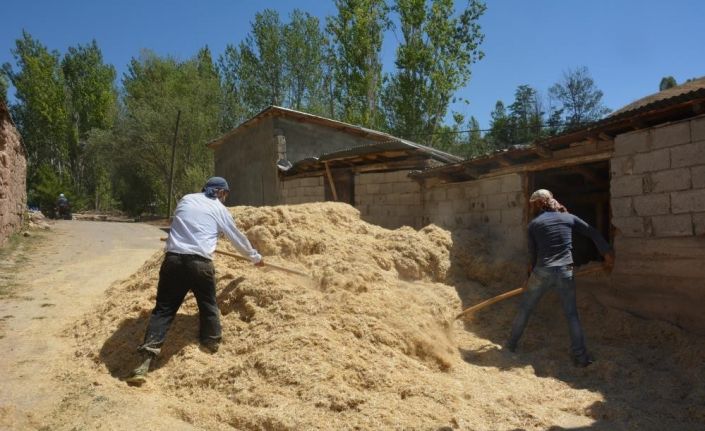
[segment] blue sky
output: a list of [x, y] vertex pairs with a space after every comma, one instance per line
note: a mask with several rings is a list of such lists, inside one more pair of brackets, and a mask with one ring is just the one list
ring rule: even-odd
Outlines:
[[[474, 65], [471, 82], [457, 94], [470, 100], [470, 105], [456, 105], [454, 109], [468, 116], [475, 115], [483, 128], [489, 125], [489, 115], [498, 99], [510, 104], [517, 85], [528, 84], [545, 94], [550, 86], [560, 79], [565, 70], [583, 65], [588, 67], [597, 85], [604, 93], [603, 103], [613, 110], [658, 90], [658, 83], [663, 76], [672, 75], [678, 82], [705, 75], [705, 1], [697, 0], [611, 0], [487, 0], [487, 11], [480, 21], [485, 35], [485, 58]], [[247, 33], [255, 13], [265, 8], [277, 9], [284, 18], [295, 7], [322, 18], [336, 13], [332, 0], [260, 0], [256, 2], [230, 0], [77, 1], [24, 0], [5, 3], [0, 10], [0, 63], [12, 61], [10, 50], [24, 28], [50, 48], [63, 52], [70, 46], [96, 39], [103, 52], [106, 61], [114, 65], [121, 77], [131, 57], [137, 56], [143, 47], [184, 59], [192, 57], [201, 46], [208, 45], [217, 57], [227, 44], [240, 42]], [[385, 38], [383, 57], [386, 71], [392, 71], [397, 36], [390, 31]]]

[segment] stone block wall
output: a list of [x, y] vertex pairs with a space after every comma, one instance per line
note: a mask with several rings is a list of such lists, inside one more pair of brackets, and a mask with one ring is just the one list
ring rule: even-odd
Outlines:
[[316, 202], [321, 202], [325, 201], [324, 176], [318, 176], [316, 177], [300, 178], [282, 181], [280, 183], [280, 204], [298, 204]]
[[363, 220], [387, 228], [397, 228], [403, 226], [410, 226], [419, 229], [422, 216], [421, 185], [408, 177], [409, 171], [403, 170], [394, 172], [378, 173], [362, 173], [355, 176], [355, 207], [359, 209]]
[[450, 230], [461, 229], [477, 229], [485, 233], [492, 242], [493, 255], [505, 258], [509, 261], [520, 260], [523, 264], [526, 260], [526, 198], [524, 193], [523, 176], [519, 174], [511, 174], [501, 176], [459, 183], [443, 184], [424, 189], [424, 213], [421, 224], [433, 223]]
[[692, 120], [685, 121], [618, 136], [615, 141], [615, 150], [611, 165], [612, 176], [611, 191], [613, 214], [613, 224], [624, 237], [638, 238], [659, 237], [688, 237], [705, 233], [701, 220], [705, 217], [705, 115]]
[[702, 259], [705, 254], [705, 115], [691, 119], [617, 136], [611, 166], [611, 191], [612, 223], [617, 229], [615, 233], [615, 246], [617, 262], [612, 278], [612, 288], [602, 294], [602, 299], [612, 305], [649, 317], [659, 318], [705, 334], [705, 317], [700, 304], [705, 303], [705, 266]]
[[22, 225], [22, 219], [26, 206], [26, 156], [20, 140], [20, 136], [13, 123], [6, 106], [0, 101], [0, 246], [4, 245], [10, 235], [20, 230]]

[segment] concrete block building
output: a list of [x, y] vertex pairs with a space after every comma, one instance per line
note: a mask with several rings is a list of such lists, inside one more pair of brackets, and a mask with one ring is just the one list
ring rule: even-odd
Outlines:
[[[534, 189], [549, 188], [569, 210], [597, 228], [614, 246], [618, 261], [608, 283], [600, 281], [589, 288], [602, 303], [646, 317], [664, 320], [696, 332], [705, 333], [705, 316], [701, 311], [705, 299], [705, 78], [701, 78], [638, 100], [591, 125], [532, 144], [517, 146], [472, 159], [466, 160], [386, 134], [295, 111], [272, 106], [209, 145], [215, 150], [216, 174], [226, 177], [235, 188], [230, 205], [274, 205], [335, 200], [349, 203], [359, 209], [364, 220], [390, 228], [406, 225], [418, 228], [433, 223], [450, 230], [469, 229], [483, 233], [495, 259], [523, 271], [526, 263], [526, 226], [529, 220], [528, 197]], [[574, 238], [574, 257], [577, 265], [601, 259], [588, 238]]]
[[409, 177], [410, 172], [462, 161], [462, 158], [377, 131], [285, 108], [270, 106], [228, 133], [207, 145], [215, 151], [215, 173], [227, 179], [232, 188], [227, 205], [264, 205], [293, 204], [331, 200], [349, 203], [360, 209], [363, 219], [392, 229], [403, 225], [417, 226], [421, 219], [422, 200], [420, 183]]
[[[597, 228], [613, 244], [617, 257], [617, 263], [608, 283], [595, 283], [589, 288], [601, 302], [645, 317], [665, 320], [694, 331], [705, 333], [705, 315], [701, 312], [705, 299], [705, 117], [705, 77], [641, 99], [590, 126], [539, 142], [502, 151], [483, 157], [411, 174], [423, 184], [425, 206], [422, 224], [435, 223], [450, 229], [468, 225], [488, 231], [498, 242], [496, 255], [509, 261], [521, 260], [526, 254], [526, 225], [528, 221], [528, 197], [534, 189], [549, 188], [569, 210]], [[591, 241], [577, 236], [574, 240], [574, 258], [579, 265], [600, 258]]]

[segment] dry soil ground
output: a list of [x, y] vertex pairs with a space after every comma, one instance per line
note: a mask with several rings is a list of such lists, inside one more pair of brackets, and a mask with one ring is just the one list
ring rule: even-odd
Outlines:
[[[3, 281], [7, 290], [0, 301], [0, 350], [2, 354], [0, 365], [0, 429], [53, 429], [50, 418], [65, 399], [75, 397], [74, 390], [87, 387], [95, 382], [61, 382], [75, 347], [74, 340], [65, 334], [64, 329], [103, 300], [105, 291], [114, 281], [126, 278], [141, 266], [145, 260], [162, 246], [158, 238], [164, 234], [156, 227], [134, 223], [110, 223], [67, 221], [57, 221], [51, 230], [40, 232], [15, 249], [12, 254], [3, 256]], [[100, 395], [97, 391], [95, 397], [100, 400]]]

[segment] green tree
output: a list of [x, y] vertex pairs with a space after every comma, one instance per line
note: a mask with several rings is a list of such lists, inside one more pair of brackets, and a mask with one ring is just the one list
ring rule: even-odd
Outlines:
[[193, 59], [183, 62], [146, 51], [137, 59], [133, 59], [123, 81], [124, 93], [124, 110], [114, 130], [115, 147], [111, 152], [115, 160], [116, 179], [114, 183], [115, 193], [130, 212], [136, 213], [147, 211], [163, 211], [166, 206], [170, 173], [171, 151], [177, 112], [181, 111], [180, 123], [177, 144], [173, 199], [199, 189], [205, 177], [212, 175], [213, 163], [212, 154], [203, 144], [219, 134], [220, 82], [208, 48], [203, 48]]
[[242, 87], [241, 55], [237, 46], [228, 44], [225, 49], [224, 53], [219, 57], [217, 66], [220, 78], [220, 104], [219, 129], [223, 132], [229, 131], [245, 120], [250, 113], [245, 105]]
[[659, 91], [663, 91], [667, 89], [675, 87], [678, 85], [677, 82], [673, 76], [668, 76], [662, 78], [659, 85]]
[[257, 13], [250, 32], [239, 47], [239, 68], [242, 92], [244, 100], [250, 112], [256, 112], [269, 105], [282, 105], [284, 101], [286, 88], [285, 75], [285, 54], [284, 29], [277, 11], [266, 8], [263, 12]]
[[475, 0], [470, 0], [462, 11], [455, 17], [454, 0], [396, 0], [394, 9], [398, 12], [403, 40], [397, 50], [396, 66], [398, 71], [390, 76], [385, 91], [385, 103], [393, 132], [402, 136], [427, 135], [433, 136], [443, 122], [455, 92], [469, 82], [472, 63], [482, 58], [483, 54], [479, 47], [483, 39], [478, 20], [485, 10], [484, 4]]
[[335, 0], [337, 15], [328, 18], [326, 29], [330, 37], [335, 55], [334, 72], [336, 92], [340, 102], [336, 109], [340, 113], [336, 116], [344, 121], [372, 128], [380, 128], [384, 123], [380, 108], [380, 92], [382, 85], [382, 70], [381, 51], [384, 30], [389, 27], [388, 8], [384, 0]]
[[549, 94], [554, 100], [558, 101], [563, 112], [565, 128], [570, 129], [578, 128], [601, 118], [611, 111], [602, 104], [603, 92], [597, 88], [586, 67], [579, 67], [579, 68], [565, 72], [561, 81], [553, 85], [549, 90]]
[[228, 45], [218, 61], [221, 83], [222, 98], [221, 129], [228, 130], [268, 105], [277, 105], [317, 113], [325, 113], [330, 100], [328, 85], [330, 78], [327, 42], [321, 30], [318, 19], [297, 9], [291, 13], [289, 23], [282, 23], [277, 12], [269, 9], [257, 14], [247, 37], [239, 46]]
[[7, 97], [7, 93], [9, 85], [8, 80], [4, 73], [2, 73], [2, 69], [0, 69], [0, 103], [8, 104], [7, 103], [8, 101]]
[[96, 184], [94, 171], [102, 161], [89, 159], [86, 155], [86, 141], [91, 130], [96, 129], [109, 129], [112, 125], [116, 113], [117, 93], [114, 85], [116, 74], [114, 67], [104, 63], [102, 53], [94, 39], [89, 45], [70, 47], [61, 64], [66, 89], [68, 118], [67, 131], [67, 140], [70, 169], [74, 191], [79, 195], [86, 193], [92, 194]]
[[468, 147], [464, 155], [467, 159], [488, 153], [491, 149], [486, 139], [482, 135], [480, 125], [477, 119], [472, 115], [467, 126], [469, 131], [468, 138]]
[[497, 149], [501, 148], [505, 148], [513, 144], [513, 129], [510, 118], [507, 114], [505, 106], [502, 101], [497, 101], [495, 107], [495, 108], [491, 114], [490, 129], [486, 137], [491, 148]]
[[28, 168], [28, 181], [31, 199], [32, 189], [39, 178], [39, 167], [45, 166], [54, 171], [56, 176], [61, 179], [68, 175], [67, 114], [67, 104], [63, 74], [60, 65], [60, 54], [56, 51], [51, 51], [24, 30], [21, 38], [16, 40], [15, 47], [12, 51], [16, 66], [16, 70], [8, 63], [3, 64], [3, 72], [15, 88], [16, 103], [11, 106], [12, 114], [24, 141], [27, 150]]
[[287, 105], [298, 110], [306, 109], [310, 112], [321, 112], [324, 108], [321, 102], [325, 94], [323, 65], [325, 58], [326, 39], [320, 28], [319, 19], [297, 9], [291, 13], [290, 22], [283, 27], [284, 50], [287, 91]]
[[511, 134], [510, 142], [514, 144], [528, 143], [542, 136], [543, 118], [544, 114], [542, 110], [540, 98], [537, 91], [528, 85], [520, 85], [515, 92], [515, 100], [509, 107], [510, 114]]

